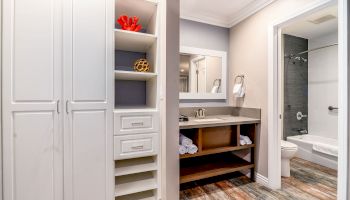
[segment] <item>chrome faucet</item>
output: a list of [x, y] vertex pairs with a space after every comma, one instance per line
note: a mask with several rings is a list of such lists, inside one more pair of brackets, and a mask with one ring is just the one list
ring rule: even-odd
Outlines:
[[198, 118], [205, 118], [205, 111], [207, 111], [203, 108], [201, 108], [195, 111], [195, 117]]

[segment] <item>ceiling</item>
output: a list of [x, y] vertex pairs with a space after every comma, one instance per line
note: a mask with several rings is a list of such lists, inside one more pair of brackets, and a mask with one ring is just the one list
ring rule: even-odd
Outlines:
[[180, 16], [181, 18], [204, 23], [229, 28], [235, 25], [246, 18], [250, 16], [271, 3], [276, 0], [180, 0]]
[[[337, 6], [332, 6], [319, 11], [311, 15], [305, 17], [294, 23], [290, 25], [289, 25], [282, 30], [282, 33], [296, 36], [308, 39], [315, 38], [335, 32], [338, 30], [338, 21], [337, 19], [338, 15], [337, 10]], [[326, 16], [334, 16], [335, 18], [329, 20], [322, 23], [316, 24], [311, 22]]]

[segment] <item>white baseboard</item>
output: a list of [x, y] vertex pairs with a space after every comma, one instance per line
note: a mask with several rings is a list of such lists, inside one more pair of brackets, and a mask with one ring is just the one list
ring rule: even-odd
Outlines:
[[256, 173], [255, 176], [256, 182], [265, 186], [268, 186], [268, 178], [256, 172], [254, 173]]
[[[262, 175], [257, 172], [255, 172], [255, 180], [256, 182], [265, 186], [268, 186], [268, 178]], [[245, 175], [250, 178], [250, 172], [247, 172]]]

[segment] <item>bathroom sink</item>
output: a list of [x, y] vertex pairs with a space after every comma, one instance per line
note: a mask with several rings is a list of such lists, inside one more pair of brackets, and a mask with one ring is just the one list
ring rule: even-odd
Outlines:
[[198, 122], [214, 122], [221, 121], [224, 119], [216, 118], [205, 118], [201, 119], [196, 119], [193, 121]]

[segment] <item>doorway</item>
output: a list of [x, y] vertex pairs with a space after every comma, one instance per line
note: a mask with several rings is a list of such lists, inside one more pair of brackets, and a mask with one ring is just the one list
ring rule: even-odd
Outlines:
[[[311, 130], [317, 130], [317, 126], [312, 122], [308, 118], [311, 113], [308, 105], [312, 108], [316, 106], [312, 98], [321, 98], [309, 93], [321, 89], [310, 85], [309, 79], [316, 79], [315, 74], [321, 73], [320, 69], [310, 66], [321, 65], [313, 53], [312, 63], [310, 63], [309, 56], [310, 52], [319, 52], [331, 48], [336, 49], [340, 56], [336, 56], [335, 60], [338, 62], [338, 72], [334, 74], [339, 79], [337, 82], [335, 98], [331, 99], [333, 103], [327, 106], [325, 111], [330, 117], [337, 118], [335, 122], [337, 131], [333, 136], [337, 140], [336, 145], [339, 151], [336, 161], [335, 167], [340, 175], [338, 181], [338, 199], [346, 199], [347, 192], [345, 188], [347, 185], [346, 179], [347, 175], [347, 128], [346, 124], [347, 116], [347, 76], [347, 62], [344, 56], [346, 51], [344, 40], [346, 36], [344, 20], [346, 16], [343, 7], [346, 3], [339, 1], [338, 10], [338, 22], [343, 22], [339, 24], [339, 33], [332, 33], [338, 38], [335, 42], [330, 39], [322, 44], [315, 41], [312, 45], [302, 37], [291, 34], [293, 31], [286, 29], [299, 21], [313, 15], [318, 12], [337, 6], [337, 2], [329, 0], [327, 1], [319, 1], [306, 6], [291, 16], [278, 21], [270, 26], [269, 33], [269, 136], [268, 162], [269, 168], [269, 187], [276, 189], [281, 187], [281, 139], [288, 140], [289, 134], [301, 135], [306, 135]], [[285, 44], [293, 40], [291, 47], [294, 43], [294, 52], [286, 52]], [[299, 86], [300, 99], [292, 99], [295, 94], [293, 90]], [[293, 100], [305, 106], [293, 106]], [[290, 85], [286, 85], [289, 79], [293, 78], [288, 76], [293, 75], [294, 72], [294, 80], [289, 82]], [[295, 118], [296, 123], [288, 122], [286, 119]], [[313, 119], [318, 118], [317, 113], [312, 113]], [[290, 96], [286, 95], [286, 89], [289, 89]], [[294, 86], [290, 84], [301, 84]], [[301, 44], [295, 45], [298, 41]], [[328, 73], [328, 78], [332, 75]], [[296, 77], [300, 81], [295, 81]], [[332, 162], [326, 166], [331, 166]], [[336, 111], [339, 106], [340, 110]], [[328, 16], [323, 20], [327, 20]], [[322, 101], [324, 103], [330, 103]]]

